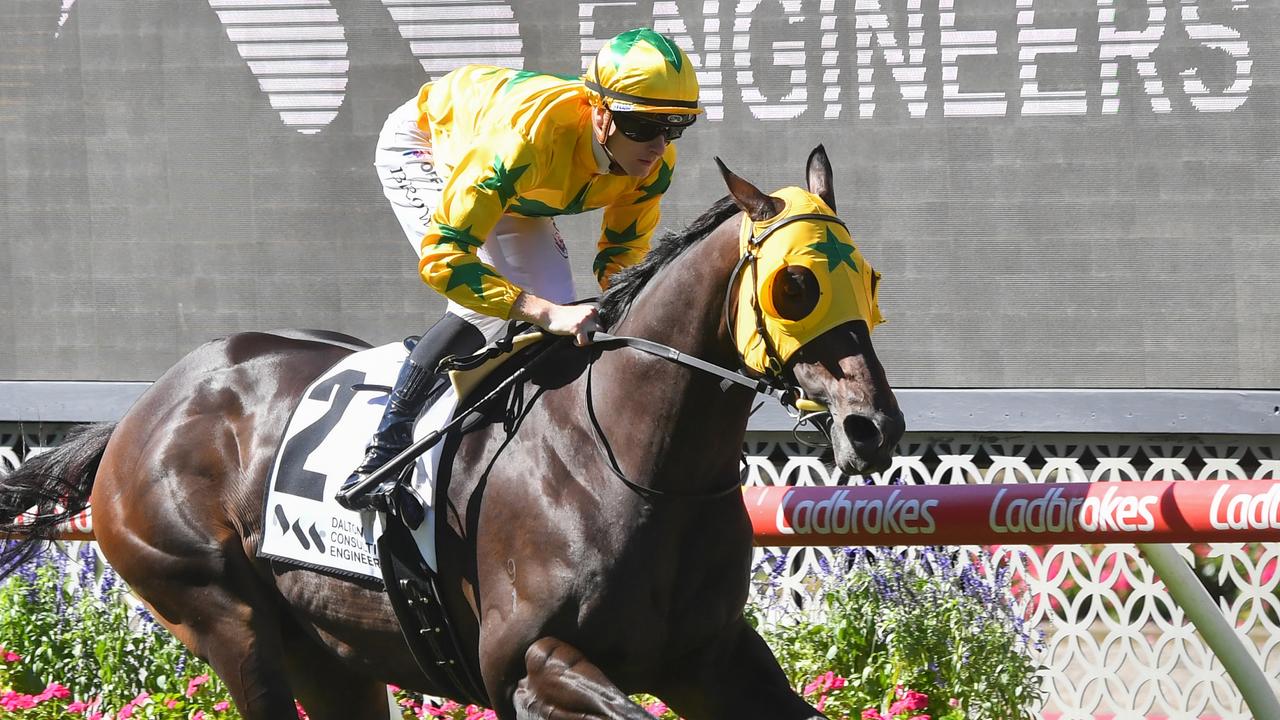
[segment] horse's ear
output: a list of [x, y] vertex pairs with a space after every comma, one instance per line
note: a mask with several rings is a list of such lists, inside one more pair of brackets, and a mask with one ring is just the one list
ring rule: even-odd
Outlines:
[[728, 187], [729, 191], [735, 202], [753, 221], [762, 221], [774, 217], [784, 209], [785, 203], [780, 199], [765, 194], [749, 182], [741, 178], [729, 170], [719, 157], [714, 158]]
[[806, 171], [808, 188], [810, 192], [819, 196], [834, 212], [836, 208], [834, 197], [833, 174], [829, 159], [825, 151], [824, 145], [819, 144], [811, 153], [808, 159]]

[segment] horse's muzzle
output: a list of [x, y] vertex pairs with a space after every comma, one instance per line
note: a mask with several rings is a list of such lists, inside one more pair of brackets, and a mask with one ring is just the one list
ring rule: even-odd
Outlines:
[[901, 412], [895, 408], [889, 413], [879, 411], [855, 412], [842, 416], [832, 427], [832, 444], [835, 462], [841, 471], [851, 475], [858, 474], [863, 475], [883, 471], [891, 465], [895, 448], [905, 428], [905, 423]]

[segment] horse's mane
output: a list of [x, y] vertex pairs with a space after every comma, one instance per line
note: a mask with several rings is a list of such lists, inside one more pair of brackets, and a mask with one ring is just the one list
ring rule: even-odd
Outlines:
[[727, 219], [740, 211], [729, 195], [717, 201], [703, 214], [678, 233], [667, 232], [657, 240], [641, 262], [617, 272], [612, 278], [609, 287], [601, 299], [600, 314], [603, 326], [610, 329], [624, 316], [635, 299], [651, 279], [663, 268], [696, 242], [704, 238]]

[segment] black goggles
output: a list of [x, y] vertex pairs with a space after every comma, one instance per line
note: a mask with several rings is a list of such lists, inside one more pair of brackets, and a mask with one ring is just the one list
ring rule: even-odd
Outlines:
[[621, 134], [631, 140], [642, 143], [649, 142], [661, 135], [667, 142], [671, 142], [681, 137], [688, 125], [670, 125], [652, 121], [629, 113], [613, 113], [613, 122]]

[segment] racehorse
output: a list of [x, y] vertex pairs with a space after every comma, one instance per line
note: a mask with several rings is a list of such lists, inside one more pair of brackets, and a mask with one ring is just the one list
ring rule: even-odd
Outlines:
[[[456, 442], [438, 553], [442, 601], [491, 706], [500, 718], [650, 718], [628, 694], [650, 692], [686, 718], [821, 718], [794, 690], [767, 646], [745, 619], [753, 533], [739, 492], [740, 454], [755, 392], [723, 385], [717, 377], [631, 349], [577, 348], [566, 342], [527, 379], [519, 422], [484, 422]], [[246, 720], [295, 717], [295, 696], [317, 720], [388, 717], [385, 683], [444, 697], [457, 690], [427, 684], [402, 637], [386, 595], [379, 588], [261, 559], [264, 487], [290, 413], [310, 381], [364, 342], [324, 330], [239, 333], [198, 347], [162, 375], [115, 426], [95, 426], [0, 480], [0, 519], [37, 505], [45, 513], [7, 560], [47, 536], [57, 502], [71, 513], [90, 503], [100, 550], [164, 626], [221, 676]], [[780, 214], [782, 202], [720, 166], [730, 193], [684, 231], [657, 243], [646, 259], [618, 279], [603, 299], [602, 315], [612, 332], [654, 340], [723, 367], [738, 366], [730, 314], [757, 311], [726, 299], [741, 282], [740, 216], [759, 222]], [[799, 348], [782, 372], [789, 383], [828, 408], [835, 463], [848, 474], [886, 468], [904, 427], [902, 416], [871, 343], [869, 321], [856, 318], [826, 331]], [[771, 308], [784, 315], [815, 307], [822, 289], [801, 271], [773, 277]], [[806, 165], [809, 192], [835, 209], [831, 167], [820, 145]]]

